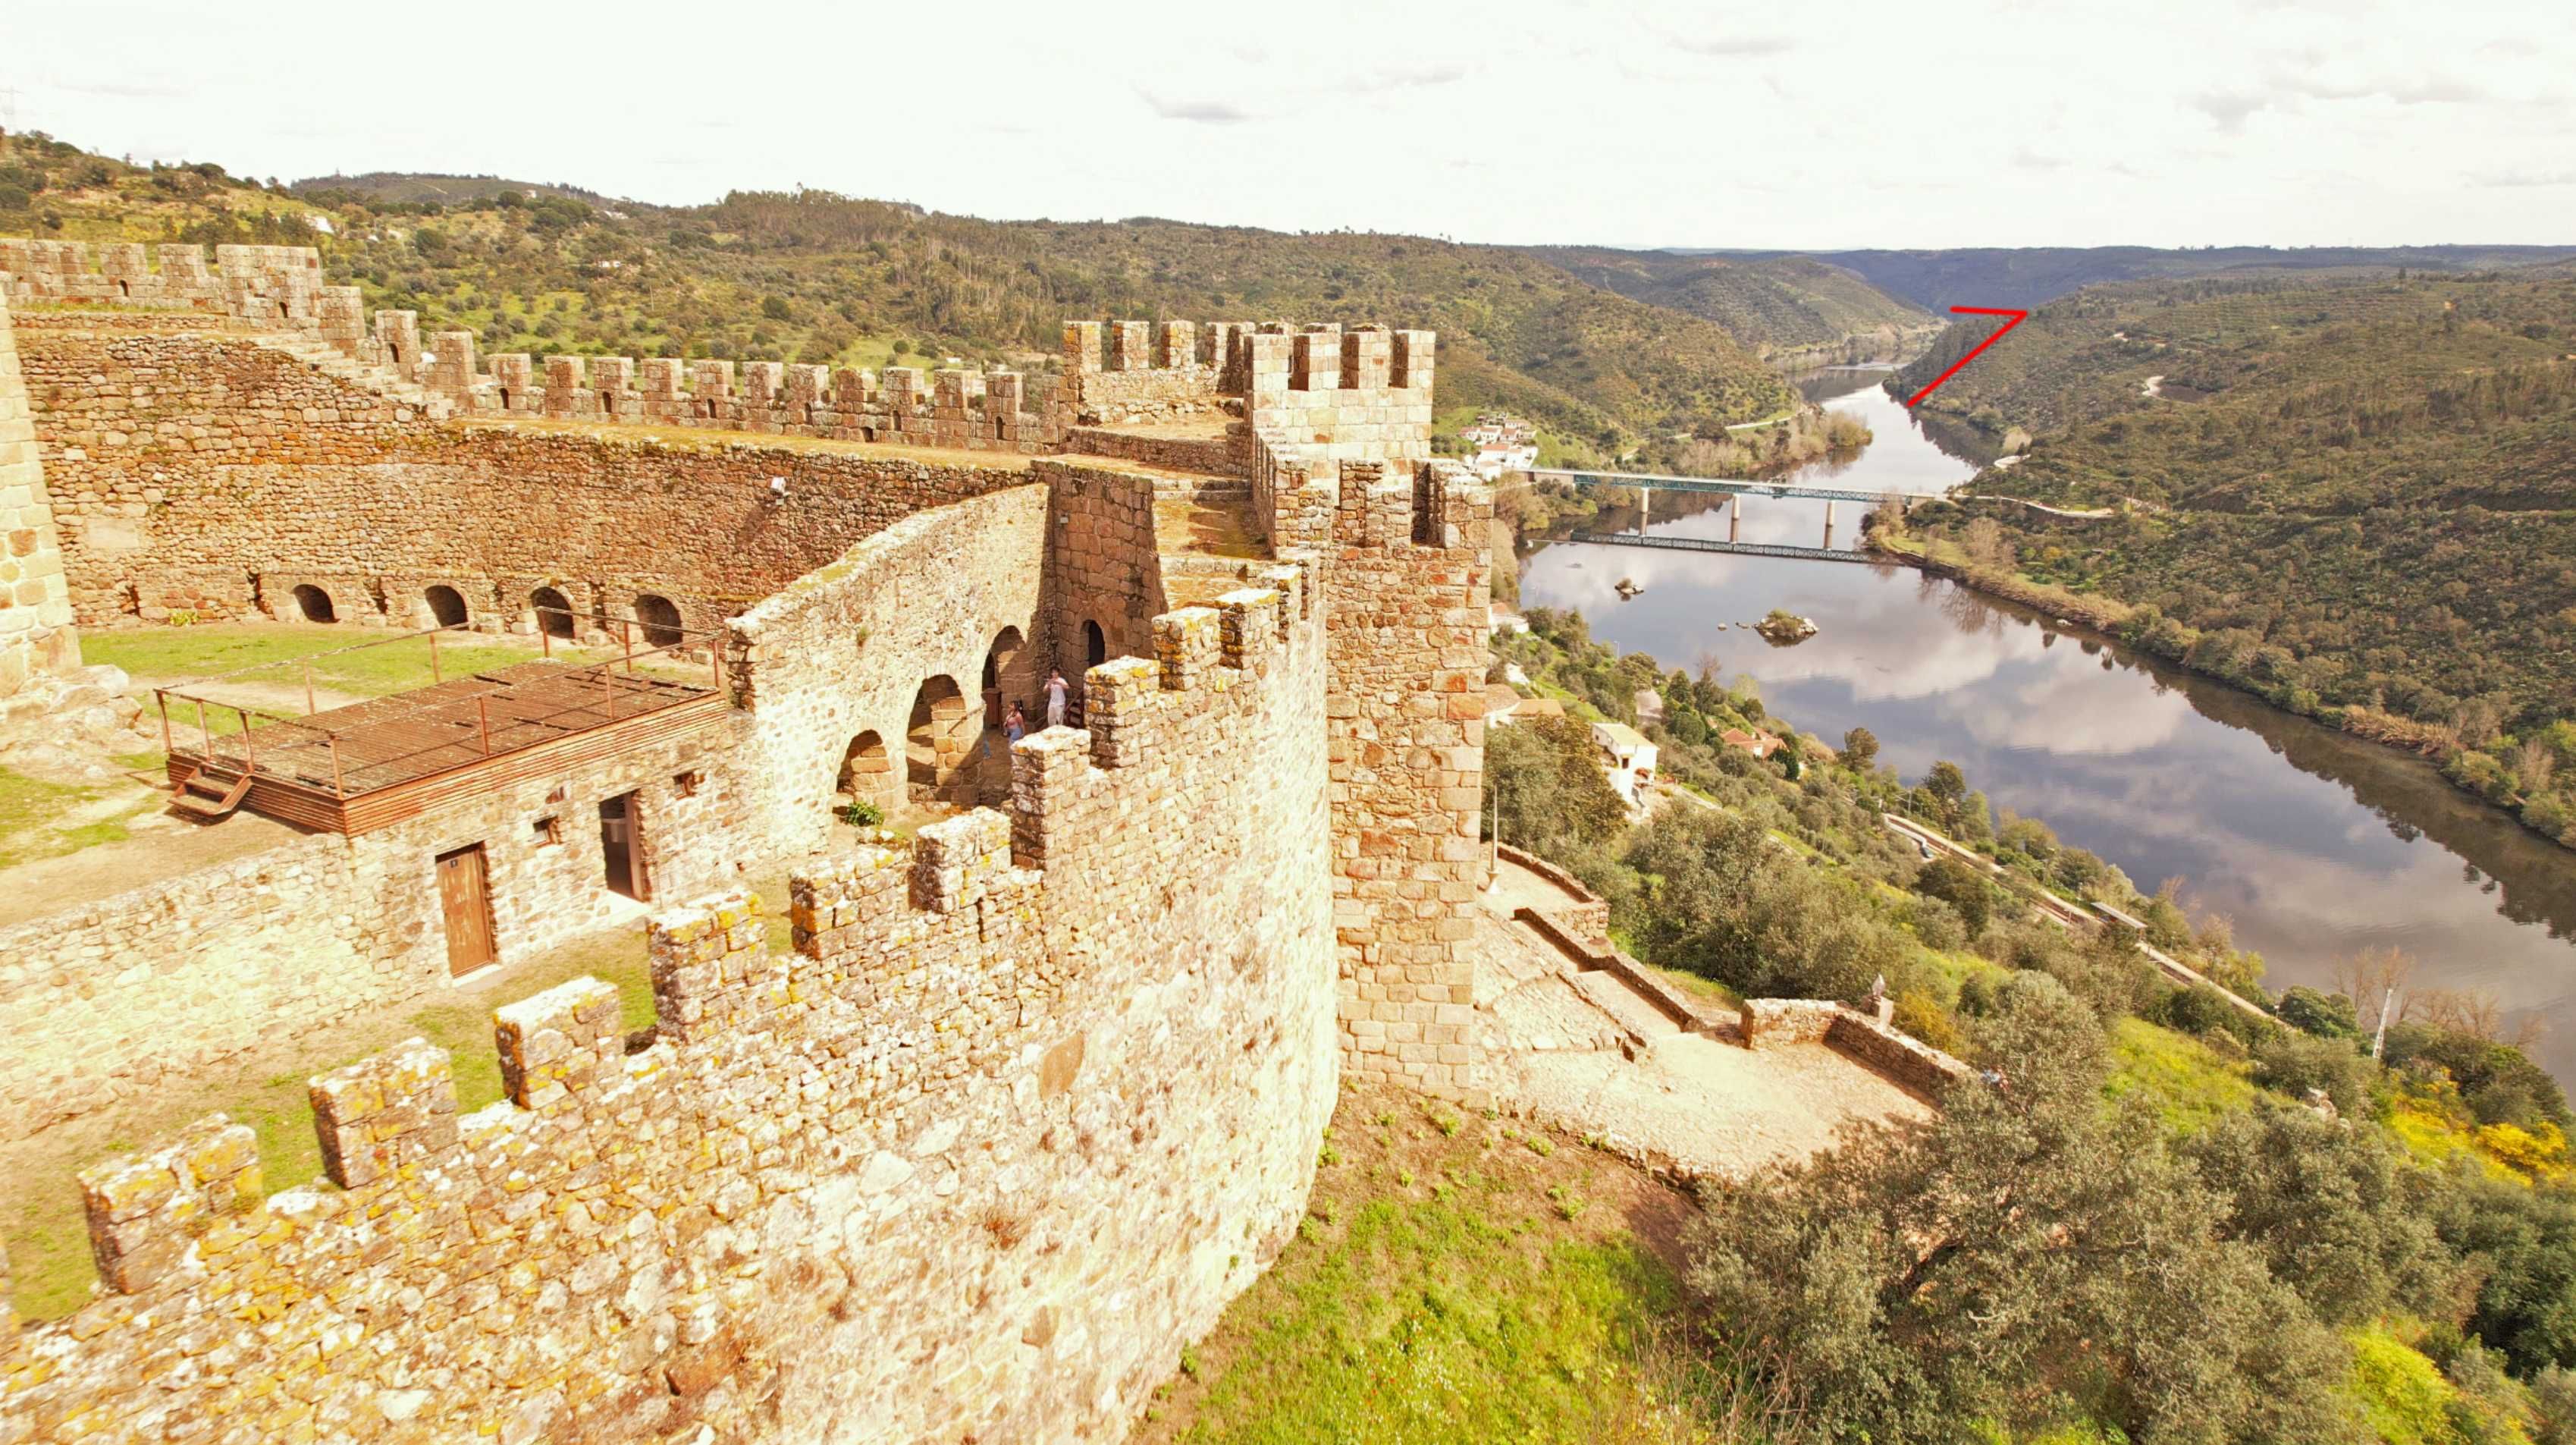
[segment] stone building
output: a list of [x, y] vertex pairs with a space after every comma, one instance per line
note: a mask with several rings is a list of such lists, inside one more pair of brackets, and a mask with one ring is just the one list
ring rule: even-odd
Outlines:
[[[0, 477], [46, 578], [0, 646], [30, 671], [89, 629], [256, 617], [621, 641], [656, 653], [650, 669], [532, 664], [171, 746], [173, 781], [209, 810], [250, 809], [308, 829], [283, 847], [0, 932], [0, 1128], [41, 1129], [127, 1090], [360, 1010], [436, 994], [457, 972], [650, 911], [658, 1027], [629, 1045], [605, 985], [566, 985], [498, 1015], [509, 1101], [460, 1120], [439, 1051], [413, 1044], [313, 1084], [332, 1184], [262, 1198], [246, 1130], [219, 1120], [83, 1177], [106, 1293], [68, 1321], [0, 1326], [0, 1439], [99, 1438], [666, 1440], [704, 1423], [729, 1440], [1108, 1438], [1293, 1229], [1342, 1073], [1477, 1098], [1465, 913], [1477, 890], [1491, 499], [1460, 467], [1429, 459], [1434, 339], [1429, 333], [1243, 323], [1069, 323], [1061, 372], [1040, 396], [1017, 374], [493, 356], [324, 284], [311, 252], [0, 244]], [[1012, 700], [1039, 719], [1049, 668], [1071, 680], [1071, 717], [1001, 751], [986, 726]], [[946, 815], [900, 845], [861, 842], [835, 811], [857, 801]], [[792, 952], [772, 951], [744, 886], [767, 866], [793, 874]], [[257, 1332], [220, 1325], [263, 1297]]]

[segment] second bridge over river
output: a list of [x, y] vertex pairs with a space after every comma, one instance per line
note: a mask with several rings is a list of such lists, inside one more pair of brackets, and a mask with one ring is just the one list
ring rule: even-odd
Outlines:
[[[1929, 491], [1871, 490], [1733, 479], [1553, 469], [1529, 469], [1529, 478], [1562, 481], [1578, 487], [1617, 487], [1637, 492], [1640, 513], [1634, 531], [1587, 534], [1582, 541], [1681, 550], [1858, 562], [1880, 560], [1867, 554], [1832, 546], [1836, 503], [1847, 501], [1874, 505], [1889, 498], [1904, 502], [1941, 498], [1945, 493]], [[1739, 538], [1744, 499], [1748, 496], [1776, 499], [1822, 500], [1826, 503], [1821, 545], [1811, 547], [1785, 543], [1742, 542]], [[1730, 495], [1728, 535], [1724, 540], [1704, 537], [1650, 535], [1651, 495], [1654, 490]]]

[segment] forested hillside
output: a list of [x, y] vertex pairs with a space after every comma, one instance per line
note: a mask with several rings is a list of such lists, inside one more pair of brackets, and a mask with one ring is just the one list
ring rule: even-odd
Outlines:
[[[1975, 487], [2073, 509], [2119, 509], [2101, 521], [2062, 521], [1980, 503], [1993, 522], [1973, 562], [2135, 608], [2120, 624], [2143, 645], [2358, 732], [2405, 742], [2444, 758], [2454, 778], [2551, 835], [2576, 844], [2567, 780], [2576, 767], [2576, 507], [2576, 281], [2493, 276], [2159, 283], [2091, 290], [2046, 306], [1925, 402], [1998, 430], [2024, 428], [2037, 439], [2014, 470], [1988, 473]], [[1916, 387], [1987, 332], [1987, 322], [1955, 329], [1890, 387]]]
[[1940, 319], [1873, 286], [1852, 272], [1801, 255], [1756, 259], [1588, 247], [1534, 247], [1528, 253], [1587, 282], [1628, 297], [1716, 321], [1745, 346], [1771, 359], [1882, 360], [1899, 358], [1940, 329]]
[[2284, 248], [2248, 246], [2185, 249], [2117, 246], [2084, 248], [1970, 248], [1927, 250], [1861, 250], [1812, 253], [1813, 259], [1852, 271], [1879, 289], [1939, 313], [1957, 305], [2030, 308], [2088, 286], [2136, 280], [2266, 276], [2384, 274], [2399, 270], [2463, 273], [2530, 266], [2576, 256], [2576, 246], [2440, 246], [2381, 248], [2337, 247]]
[[1443, 407], [1505, 406], [1607, 451], [1650, 436], [1721, 433], [1727, 423], [1777, 416], [1795, 405], [1795, 392], [1714, 321], [1606, 293], [1520, 252], [1403, 236], [1285, 233], [1138, 219], [1110, 223], [994, 222], [821, 192], [737, 193], [709, 206], [669, 209], [524, 191], [468, 178], [353, 176], [295, 191], [236, 183], [217, 166], [135, 168], [36, 137], [12, 137], [0, 159], [20, 181], [0, 206], [0, 232], [103, 239], [284, 241], [320, 245], [331, 278], [361, 284], [370, 305], [418, 309], [424, 330], [471, 329], [486, 351], [705, 356], [879, 365], [905, 357], [1041, 363], [1053, 355], [1064, 318], [1096, 316], [1367, 321], [1440, 330]]

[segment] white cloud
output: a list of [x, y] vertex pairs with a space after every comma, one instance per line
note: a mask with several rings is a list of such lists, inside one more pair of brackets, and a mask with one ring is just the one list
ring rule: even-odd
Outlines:
[[[2576, 240], [2576, 198], [2552, 178], [2565, 170], [2576, 34], [2509, 0], [2468, 0], [2340, 18], [2248, 0], [2181, 0], [2115, 9], [1969, 0], [1938, 8], [1866, 0], [1824, 22], [1785, 22], [1694, 0], [1368, 3], [1308, 0], [1296, 22], [1163, 0], [1112, 5], [1071, 26], [1058, 0], [1000, 0], [979, 9], [788, 4], [756, 26], [714, 26], [680, 0], [625, 0], [613, 27], [576, 8], [455, 0], [433, 28], [400, 9], [272, 0], [256, 28], [192, 0], [120, 0], [113, 56], [104, 54], [93, 6], [16, 6], [7, 27], [19, 122], [114, 154], [170, 144], [248, 175], [411, 169], [561, 179], [665, 204], [796, 183], [986, 216], [1164, 216], [1282, 228], [1404, 231], [1474, 240], [1795, 247]], [[579, 83], [533, 86], [521, 55], [580, 54]], [[1473, 186], [1443, 182], [1458, 161], [1476, 163]]]

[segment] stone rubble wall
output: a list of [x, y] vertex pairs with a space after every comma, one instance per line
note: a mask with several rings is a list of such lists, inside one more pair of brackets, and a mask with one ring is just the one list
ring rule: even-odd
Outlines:
[[354, 306], [357, 288], [326, 288], [318, 250], [307, 247], [226, 244], [218, 246], [216, 265], [210, 270], [203, 246], [192, 244], [89, 243], [0, 237], [0, 299], [19, 303], [173, 309], [221, 313], [284, 329], [321, 329], [329, 291], [346, 293], [332, 307]]
[[[691, 897], [745, 883], [744, 864], [777, 855], [753, 806], [756, 777], [731, 762], [741, 726], [728, 720], [705, 732], [662, 740], [356, 838], [323, 833], [0, 930], [0, 1080], [0, 1141], [22, 1137], [370, 1010], [395, 1008], [441, 991], [451, 978], [435, 860], [440, 853], [480, 843], [486, 851], [495, 945], [505, 964], [614, 923], [623, 902], [606, 891], [596, 805], [628, 791], [638, 794], [642, 858], [659, 897]], [[538, 828], [541, 818], [558, 823], [551, 839]]]
[[31, 399], [61, 522], [70, 602], [85, 625], [298, 614], [289, 595], [298, 582], [324, 587], [342, 621], [424, 626], [426, 587], [455, 586], [478, 626], [533, 631], [532, 592], [553, 586], [581, 613], [631, 618], [639, 594], [668, 597], [690, 631], [708, 630], [867, 536], [916, 511], [1027, 481], [1022, 462], [979, 466], [805, 450], [658, 444], [645, 436], [545, 434], [434, 424], [404, 405], [239, 337], [127, 331], [124, 317], [61, 316], [26, 330]]
[[1048, 729], [1015, 749], [1012, 806], [929, 826], [905, 849], [857, 849], [792, 880], [794, 954], [773, 954], [754, 900], [733, 898], [661, 918], [651, 935], [659, 1040], [626, 1054], [613, 989], [582, 979], [499, 1010], [495, 1024], [509, 1100], [460, 1119], [444, 1053], [419, 1040], [312, 1082], [318, 1129], [332, 1182], [262, 1198], [251, 1131], [214, 1116], [164, 1146], [91, 1168], [82, 1180], [107, 1292], [67, 1321], [0, 1328], [0, 1440], [320, 1439], [830, 1442], [1117, 1439], [1188, 1346], [1294, 1234], [1336, 1091], [1322, 622], [1311, 563], [1270, 568], [1269, 584], [1155, 619], [1156, 654], [1094, 668], [1092, 730]]
[[[1063, 439], [1048, 410], [1028, 410], [1026, 378], [1016, 371], [887, 367], [882, 375], [863, 369], [759, 361], [737, 364], [729, 360], [644, 359], [548, 355], [539, 363], [523, 352], [496, 354], [478, 363], [471, 332], [433, 334], [417, 381], [466, 416], [546, 418], [899, 444], [931, 448], [1029, 453], [1054, 452]], [[380, 325], [392, 318], [416, 328], [412, 313], [378, 312]]]
[[1447, 463], [1394, 467], [1343, 461], [1335, 484], [1328, 588], [1333, 659], [1331, 748], [1336, 859], [1335, 901], [1345, 980], [1346, 1069], [1363, 1078], [1398, 1082], [1435, 1095], [1473, 1100], [1481, 1096], [1474, 1065], [1470, 912], [1490, 864], [1478, 834], [1482, 802], [1484, 679], [1489, 663], [1491, 493], [1463, 468]]
[[1066, 434], [1067, 453], [1102, 456], [1132, 461], [1145, 466], [1217, 477], [1235, 477], [1241, 472], [1240, 450], [1231, 437], [1180, 437], [1148, 435], [1090, 427], [1075, 427]]
[[7, 297], [10, 286], [6, 255], [0, 255], [0, 697], [7, 697], [43, 675], [70, 675], [82, 666], [57, 526], [46, 480]]
[[[1019, 636], [1015, 659], [999, 680], [1004, 696], [1021, 700], [1034, 727], [1043, 718], [1036, 699], [1046, 644], [1046, 608], [1062, 548], [1050, 546], [1050, 488], [1032, 483], [913, 516], [876, 534], [734, 619], [726, 653], [737, 702], [754, 713], [750, 775], [764, 838], [782, 854], [822, 848], [847, 829], [830, 812], [843, 762], [854, 740], [871, 731], [900, 770], [913, 705], [925, 681], [944, 676], [982, 712], [981, 676], [987, 656], [1007, 630]], [[891, 805], [896, 788], [873, 800]]]
[[1929, 1097], [1974, 1075], [1962, 1061], [1898, 1031], [1883, 1017], [1876, 1017], [1835, 1001], [1804, 999], [1746, 999], [1740, 1027], [1744, 1046], [1756, 1049], [1800, 1044], [1824, 1044], [1850, 1056], [1903, 1085]]

